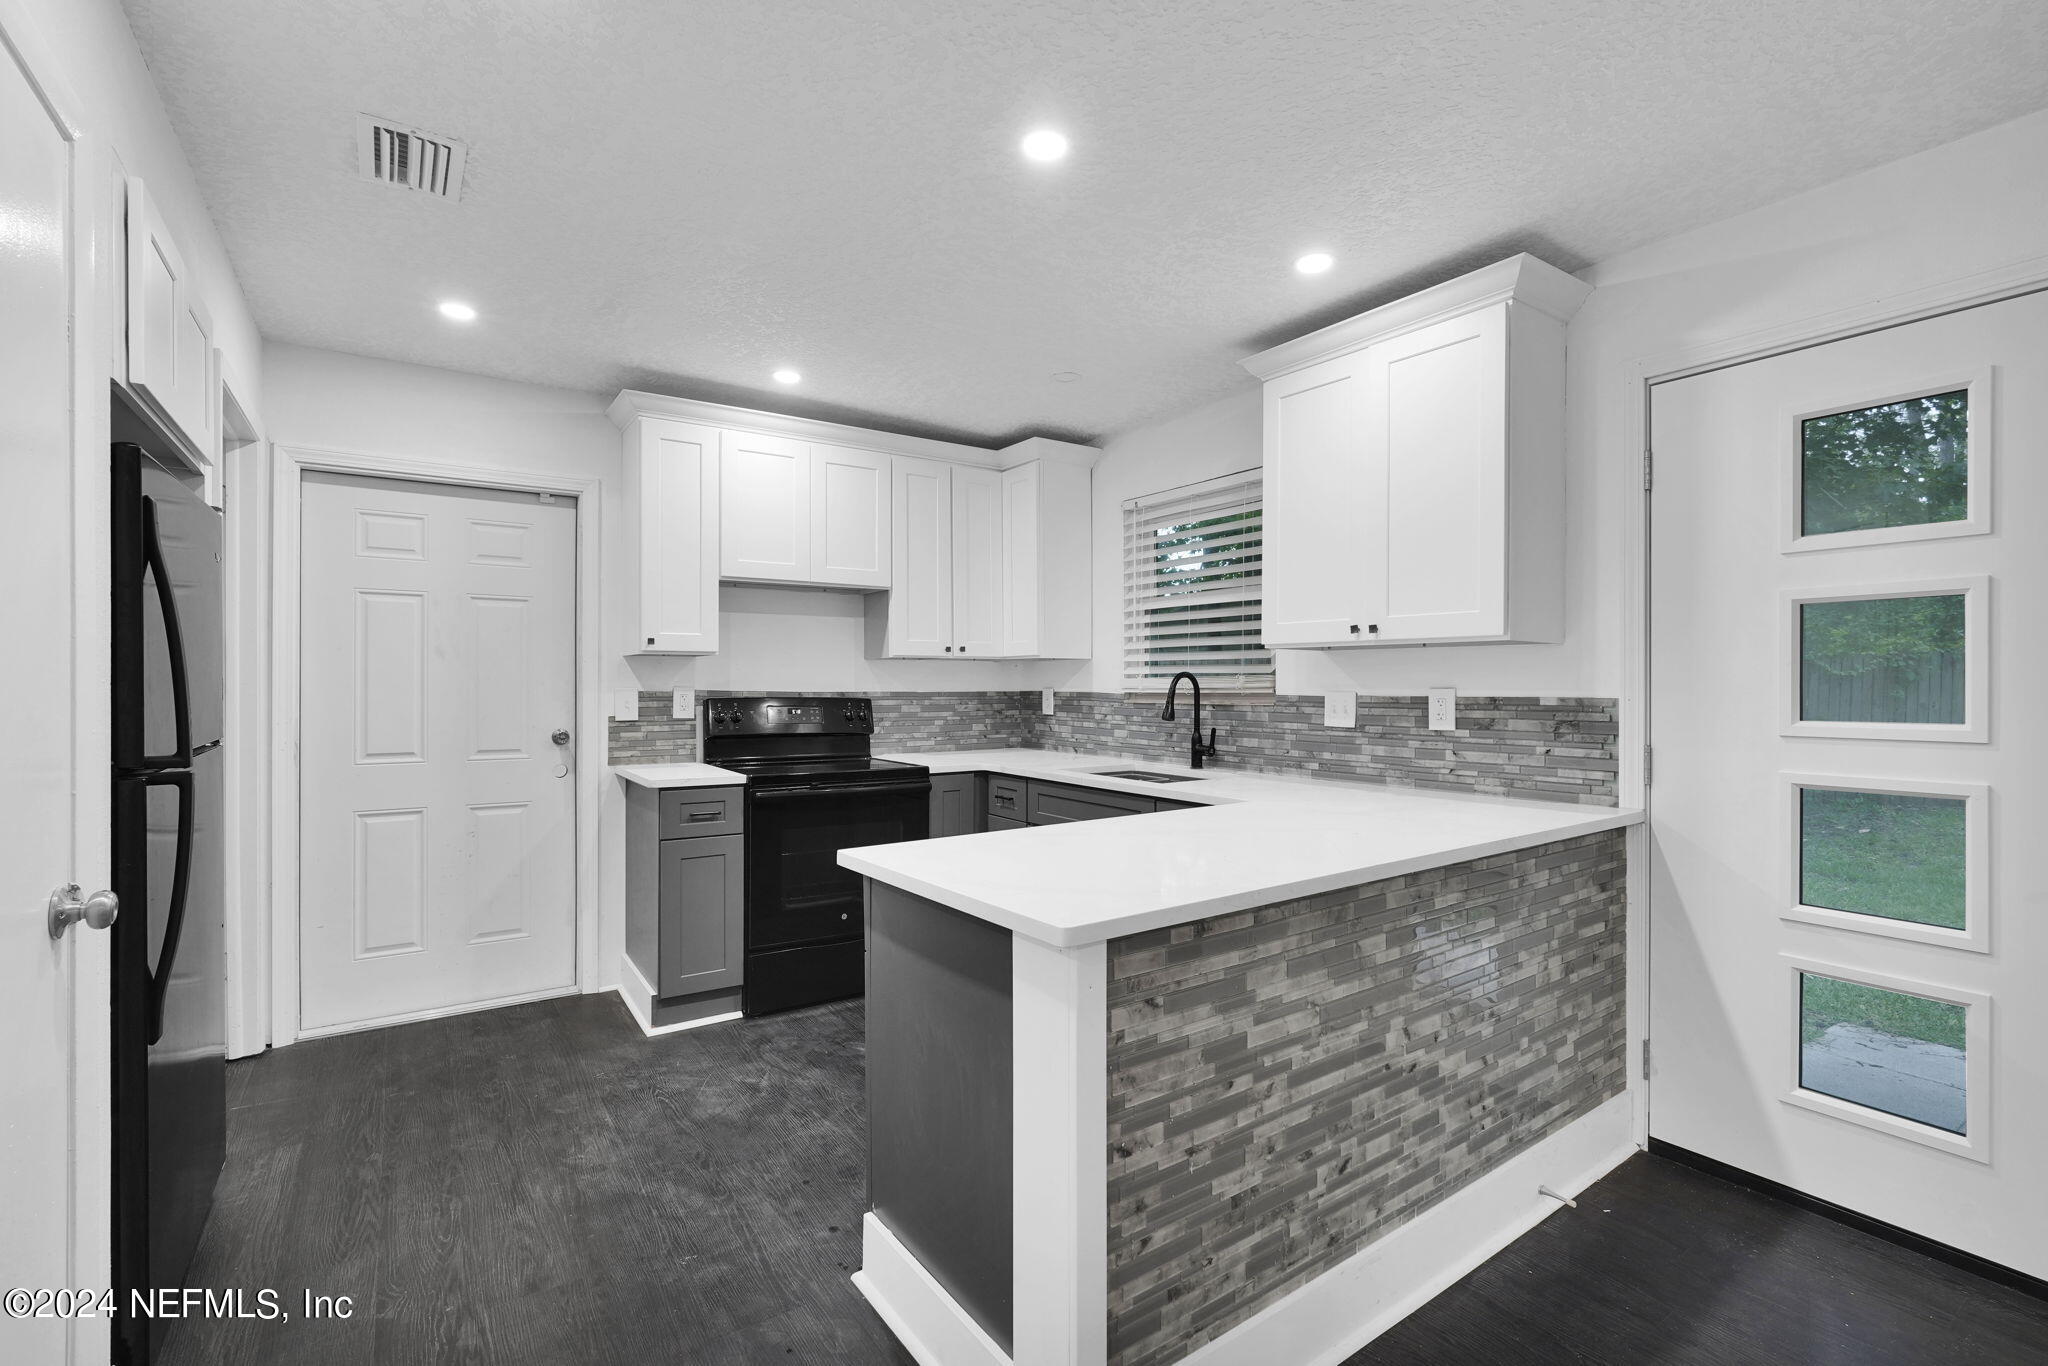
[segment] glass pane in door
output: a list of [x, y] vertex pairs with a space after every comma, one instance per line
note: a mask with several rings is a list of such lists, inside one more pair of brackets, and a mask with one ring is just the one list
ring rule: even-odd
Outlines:
[[1965, 723], [1965, 595], [1951, 593], [1800, 603], [1800, 719], [1805, 721], [1959, 725]]
[[1800, 902], [1806, 905], [1960, 930], [1966, 923], [1966, 804], [1963, 798], [1802, 787], [1800, 797]]
[[1965, 520], [1968, 515], [1968, 391], [1959, 390], [1805, 419], [1801, 424], [1801, 534], [1808, 536]]
[[1800, 1053], [1799, 1084], [1802, 1088], [1958, 1134], [1966, 1133], [1966, 1006], [1808, 972], [1800, 973]]

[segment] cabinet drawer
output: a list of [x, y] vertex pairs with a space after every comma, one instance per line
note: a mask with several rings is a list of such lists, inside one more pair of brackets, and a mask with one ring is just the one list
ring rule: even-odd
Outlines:
[[1035, 782], [1029, 784], [1027, 820], [1031, 826], [1116, 817], [1154, 812], [1155, 799], [1109, 791]]
[[742, 788], [732, 788], [663, 790], [660, 794], [659, 833], [661, 839], [688, 837], [733, 835], [741, 832], [743, 825]]
[[1020, 820], [1025, 818], [1028, 783], [1021, 779], [992, 775], [988, 781], [988, 799], [987, 812], [990, 817], [1005, 817]]

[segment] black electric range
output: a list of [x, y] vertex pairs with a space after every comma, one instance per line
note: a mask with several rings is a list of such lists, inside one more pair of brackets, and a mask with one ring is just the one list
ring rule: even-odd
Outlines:
[[865, 921], [862, 880], [836, 863], [840, 849], [923, 839], [929, 834], [930, 772], [923, 766], [871, 758], [872, 705], [865, 697], [710, 697], [702, 702], [703, 761], [745, 774], [745, 971], [742, 1010], [751, 1016], [860, 995], [865, 983]]

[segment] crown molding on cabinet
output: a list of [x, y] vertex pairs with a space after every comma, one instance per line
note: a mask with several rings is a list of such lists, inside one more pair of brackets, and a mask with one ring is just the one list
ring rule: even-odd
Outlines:
[[1242, 359], [1241, 365], [1261, 380], [1270, 380], [1336, 356], [1349, 354], [1368, 342], [1383, 340], [1504, 300], [1524, 305], [1566, 324], [1593, 290], [1593, 286], [1525, 252]]
[[1101, 453], [1098, 448], [1041, 437], [1027, 438], [1001, 450], [853, 427], [813, 419], [632, 390], [622, 390], [606, 410], [611, 421], [623, 430], [637, 417], [659, 417], [730, 430], [747, 431], [925, 459], [935, 459], [1004, 471], [1039, 458], [1092, 468]]

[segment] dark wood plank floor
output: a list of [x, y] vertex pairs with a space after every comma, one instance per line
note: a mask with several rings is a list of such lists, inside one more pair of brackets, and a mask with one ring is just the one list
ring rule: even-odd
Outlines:
[[1350, 1359], [1346, 1366], [1448, 1366], [1455, 1363], [1537, 1366], [2014, 1366], [2048, 1364], [2048, 1303], [1806, 1211], [1660, 1157], [1639, 1154], [1508, 1248]]
[[[863, 1017], [859, 1001], [646, 1040], [613, 995], [575, 997], [295, 1045], [230, 1066], [229, 1158], [191, 1284], [282, 1290], [291, 1321], [186, 1321], [171, 1335], [165, 1366], [425, 1366], [470, 1362], [509, 1366], [685, 1361], [710, 1365], [801, 1361], [908, 1366], [911, 1360], [847, 1280], [858, 1265], [865, 1161]], [[297, 1310], [303, 1289], [355, 1298], [353, 1318], [307, 1323]]]

